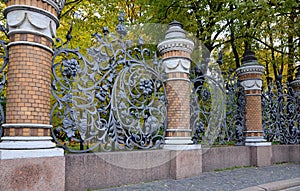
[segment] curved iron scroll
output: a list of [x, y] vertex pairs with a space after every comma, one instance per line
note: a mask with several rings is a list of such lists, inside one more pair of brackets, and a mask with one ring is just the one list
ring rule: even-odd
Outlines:
[[167, 106], [166, 92], [163, 80], [161, 64], [155, 53], [144, 47], [142, 38], [138, 39], [139, 45], [133, 49], [133, 42], [129, 40], [124, 39], [126, 32], [121, 19], [117, 29], [118, 35], [109, 34], [108, 28], [104, 28], [103, 35], [97, 34], [94, 35], [96, 41], [94, 47], [88, 49], [88, 56], [91, 62], [77, 50], [72, 50], [61, 47], [55, 50], [52, 69], [53, 74], [52, 91], [55, 102], [51, 112], [51, 119], [53, 126], [53, 136], [57, 143], [62, 147], [71, 152], [85, 152], [97, 150], [108, 151], [122, 149], [130, 149], [139, 148], [146, 149], [159, 147], [164, 141], [164, 135], [166, 126]]
[[228, 144], [243, 145], [245, 139], [243, 134], [245, 123], [245, 98], [243, 89], [239, 84], [238, 78], [233, 71], [229, 70], [228, 73], [222, 73], [218, 70], [214, 70], [213, 68], [218, 68], [217, 66], [213, 66], [210, 70], [210, 75], [194, 72], [196, 73], [195, 78], [191, 80], [194, 90], [191, 99], [191, 124], [193, 131], [193, 142], [196, 143], [200, 142], [202, 145], [223, 144]]
[[292, 88], [288, 84], [284, 85], [278, 81], [276, 85], [274, 83], [270, 83], [262, 95], [263, 113], [263, 127], [266, 140], [272, 142], [277, 142], [281, 144], [300, 144], [300, 102], [299, 95], [295, 95], [295, 93]]

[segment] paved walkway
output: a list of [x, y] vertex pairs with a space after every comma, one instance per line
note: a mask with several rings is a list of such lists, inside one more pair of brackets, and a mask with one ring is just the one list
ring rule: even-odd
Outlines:
[[204, 172], [201, 176], [179, 180], [173, 180], [171, 179], [133, 185], [127, 185], [120, 187], [115, 188], [103, 189], [101, 191], [105, 190], [106, 191], [231, 191], [243, 189], [248, 188], [247, 191], [264, 190], [269, 190], [259, 186], [263, 184], [270, 183], [265, 186], [273, 186], [286, 184], [287, 185], [291, 184], [291, 182], [296, 182], [296, 187], [294, 183], [293, 191], [300, 190], [300, 187], [297, 188], [297, 185], [300, 186], [300, 165], [292, 164], [281, 164], [277, 165], [265, 167], [259, 167], [239, 168], [231, 170], [227, 170], [215, 172]]

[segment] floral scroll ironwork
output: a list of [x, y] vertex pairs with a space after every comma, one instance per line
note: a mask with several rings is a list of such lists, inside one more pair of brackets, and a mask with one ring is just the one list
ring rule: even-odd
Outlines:
[[282, 144], [300, 144], [300, 98], [288, 83], [284, 85], [281, 82], [277, 81], [276, 84], [270, 83], [263, 93], [262, 95], [263, 113], [263, 128], [266, 140], [272, 142], [276, 142]]
[[[125, 149], [133, 149], [137, 148], [146, 149], [159, 147], [164, 141], [164, 136], [166, 125], [167, 107], [166, 92], [163, 80], [161, 64], [155, 53], [144, 47], [142, 38], [138, 39], [138, 46], [134, 47], [132, 41], [125, 39], [127, 31], [123, 24], [124, 20], [122, 14], [119, 18], [120, 22], [116, 29], [117, 35], [110, 34], [106, 27], [103, 28], [103, 34], [93, 34], [96, 41], [94, 46], [88, 49], [88, 59], [77, 50], [68, 49], [62, 46], [55, 50], [52, 69], [53, 74], [52, 91], [55, 102], [51, 112], [51, 118], [53, 126], [53, 136], [57, 143], [62, 147], [71, 152], [85, 152], [97, 150], [106, 151]], [[77, 146], [81, 148], [72, 148]]]
[[198, 67], [195, 71], [195, 78], [191, 80], [194, 93], [191, 98], [191, 124], [193, 131], [193, 136], [192, 138], [194, 143], [200, 143], [205, 145], [220, 144], [226, 144], [243, 145], [245, 139], [243, 134], [245, 123], [245, 98], [243, 88], [240, 86], [238, 78], [234, 72], [230, 70], [226, 73], [221, 73], [220, 70], [216, 70], [213, 68], [218, 68], [215, 63], [211, 68], [209, 74], [211, 75], [203, 74], [202, 72], [196, 71], [200, 69]]

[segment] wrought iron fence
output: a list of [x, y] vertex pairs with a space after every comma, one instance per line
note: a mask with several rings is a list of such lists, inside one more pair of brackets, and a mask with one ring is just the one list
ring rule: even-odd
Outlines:
[[[239, 84], [239, 80], [234, 71], [229, 70], [227, 73], [218, 71], [211, 69], [209, 73], [211, 75], [206, 75], [201, 72], [196, 72], [195, 78], [191, 79], [192, 85], [194, 88], [194, 94], [192, 94], [191, 111], [191, 121], [193, 132], [193, 136], [192, 138], [194, 143], [200, 143], [205, 145], [220, 144], [227, 144], [242, 145], [244, 142], [244, 138], [243, 134], [245, 123], [245, 98], [243, 90]], [[215, 69], [219, 67], [211, 67]]]
[[95, 46], [88, 49], [88, 54], [90, 61], [77, 50], [71, 50], [66, 47], [62, 46], [55, 50], [52, 70], [54, 78], [52, 85], [52, 93], [54, 97], [54, 105], [51, 112], [51, 119], [54, 126], [53, 135], [57, 143], [62, 147], [71, 152], [86, 152], [94, 150], [108, 151], [122, 149], [131, 149], [138, 148], [147, 149], [159, 147], [164, 141], [164, 136], [167, 118], [167, 103], [165, 86], [164, 85], [161, 64], [155, 53], [144, 47], [143, 38], [138, 38], [138, 47], [133, 47], [133, 42], [124, 38], [127, 32], [123, 24], [124, 20], [122, 14], [119, 18], [120, 22], [116, 29], [117, 35], [110, 34], [106, 27], [103, 28], [103, 34], [95, 34], [93, 35], [96, 40]]
[[[210, 136], [212, 128], [210, 122], [217, 119], [211, 118], [216, 115], [215, 111], [212, 107], [212, 101], [219, 98], [211, 95], [211, 88], [206, 84], [214, 82], [213, 83], [215, 87], [222, 87], [222, 85], [216, 82], [211, 78], [202, 74], [194, 79], [192, 80], [195, 90], [197, 99], [193, 98], [192, 100], [198, 100], [191, 103], [192, 113], [191, 119], [193, 131], [193, 139], [194, 143], [211, 144], [226, 144], [243, 145], [245, 139], [243, 132], [245, 129], [245, 110], [246, 102], [244, 92], [234, 71], [230, 71], [227, 73], [223, 73], [224, 79], [224, 90], [226, 99], [226, 114], [224, 114], [224, 118], [220, 117], [219, 120], [223, 119], [223, 123], [219, 125], [219, 132], [214, 134], [215, 137]], [[296, 93], [288, 83], [284, 84], [280, 81], [276, 81], [275, 83], [269, 82], [269, 85], [263, 89], [262, 96], [262, 109], [264, 138], [270, 142], [282, 144], [300, 144], [300, 95]], [[222, 112], [219, 107], [218, 112]], [[221, 106], [222, 106], [222, 103], [217, 103]], [[200, 104], [195, 107], [196, 103]]]
[[[122, 14], [119, 19], [120, 23], [116, 27], [117, 35], [111, 34], [104, 26], [102, 34], [94, 34], [95, 46], [88, 49], [88, 57], [83, 56], [78, 49], [68, 49], [68, 41], [54, 50], [53, 64], [52, 68], [53, 78], [51, 91], [53, 96], [51, 114], [52, 134], [58, 145], [71, 152], [87, 152], [95, 150], [107, 151], [123, 149], [132, 149], [136, 148], [147, 149], [156, 148], [164, 143], [164, 136], [167, 125], [167, 100], [161, 62], [157, 57], [155, 51], [146, 48], [142, 38], [137, 39], [137, 48], [132, 41], [126, 39], [126, 29], [123, 24], [124, 20]], [[197, 68], [192, 72], [191, 85], [193, 91], [191, 95], [191, 125], [193, 132], [192, 140], [196, 143], [207, 144], [226, 144], [243, 145], [245, 138], [243, 134], [245, 127], [245, 108], [246, 104], [244, 92], [234, 71], [220, 72], [213, 64], [204, 70]], [[284, 85], [279, 81], [275, 83], [269, 83], [262, 93], [263, 114], [263, 125], [264, 135], [267, 141], [276, 142], [283, 144], [300, 144], [300, 97], [288, 84]], [[0, 41], [1, 53], [0, 57], [2, 64], [0, 68], [0, 124], [5, 123], [5, 90], [8, 59], [8, 53], [5, 41]], [[4, 134], [0, 127], [0, 135]]]
[[298, 95], [296, 95], [292, 87], [288, 84], [283, 84], [278, 81], [275, 83], [270, 83], [265, 90], [262, 95], [263, 113], [263, 128], [267, 141], [273, 142], [277, 142], [281, 144], [300, 144], [300, 100]]

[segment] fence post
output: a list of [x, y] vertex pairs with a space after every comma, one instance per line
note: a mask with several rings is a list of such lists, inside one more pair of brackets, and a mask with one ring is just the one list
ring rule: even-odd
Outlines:
[[168, 125], [166, 133], [164, 149], [171, 150], [172, 159], [171, 164], [170, 174], [173, 178], [177, 179], [199, 175], [202, 173], [202, 160], [201, 145], [192, 145], [191, 137], [190, 116], [190, 96], [191, 92], [189, 76], [189, 71], [191, 63], [191, 54], [194, 47], [194, 43], [186, 37], [186, 34], [182, 27], [181, 23], [175, 21], [170, 23], [164, 39], [161, 43], [158, 44], [158, 49], [163, 59], [163, 65], [166, 76], [165, 80], [168, 102]]
[[251, 146], [251, 165], [261, 166], [270, 165], [271, 163], [272, 154], [271, 143], [266, 141], [263, 137], [262, 120], [262, 110], [261, 91], [263, 82], [262, 81], [262, 75], [265, 69], [265, 67], [259, 64], [255, 55], [251, 50], [246, 50], [243, 57], [242, 62], [242, 66], [236, 70], [244, 90], [246, 98], [246, 112], [245, 117], [246, 121], [246, 125], [244, 133], [246, 138], [245, 143], [246, 146]]
[[165, 40], [158, 44], [158, 49], [163, 59], [163, 65], [166, 76], [165, 82], [168, 99], [168, 127], [166, 131], [166, 136], [165, 141], [166, 145], [184, 145], [192, 143], [191, 139], [190, 116], [190, 95], [191, 91], [190, 87], [189, 72], [191, 61], [191, 54], [193, 50], [194, 44], [191, 40], [187, 39], [185, 32], [182, 28], [182, 25], [178, 22], [175, 21], [170, 24], [165, 36]]
[[1, 172], [0, 183], [3, 190], [59, 190], [64, 189], [64, 164], [63, 149], [54, 148], [57, 146], [51, 141], [50, 106], [51, 70], [53, 52], [52, 48], [57, 27], [59, 26], [58, 16], [64, 5], [65, 0], [8, 0], [4, 14], [7, 20], [9, 41], [8, 48], [9, 61], [8, 66], [8, 75], [6, 113], [6, 123], [1, 126], [4, 128], [4, 135], [1, 139], [0, 148], [0, 160]]

